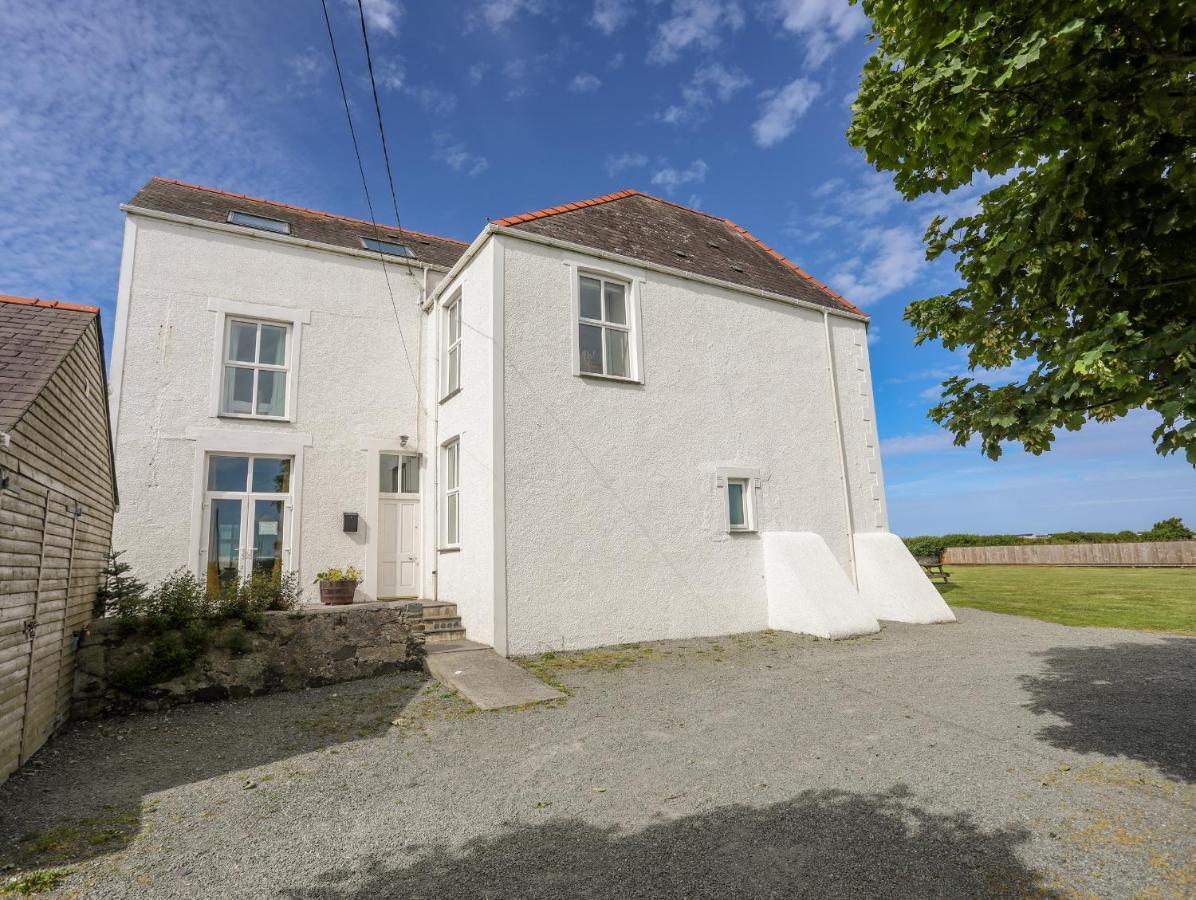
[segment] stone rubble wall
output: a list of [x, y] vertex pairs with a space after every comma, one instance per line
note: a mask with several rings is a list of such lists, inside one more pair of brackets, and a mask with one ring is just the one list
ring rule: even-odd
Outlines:
[[113, 686], [111, 676], [147, 652], [153, 636], [123, 633], [115, 619], [93, 621], [77, 650], [72, 716], [80, 718], [162, 708], [185, 703], [241, 698], [319, 686], [421, 668], [424, 654], [420, 603], [377, 602], [333, 607], [306, 605], [292, 611], [267, 612], [261, 629], [247, 630], [238, 623], [228, 623], [215, 630], [210, 647], [188, 672], [130, 695]]

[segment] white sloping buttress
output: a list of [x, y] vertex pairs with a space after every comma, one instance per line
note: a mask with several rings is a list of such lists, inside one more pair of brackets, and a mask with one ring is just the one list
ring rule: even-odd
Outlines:
[[812, 634], [823, 638], [840, 639], [875, 633], [880, 630], [879, 622], [860, 597], [822, 537], [814, 532], [767, 532], [762, 534], [769, 627], [782, 630]]
[[859, 595], [873, 616], [881, 620], [922, 624], [956, 622], [954, 614], [898, 536], [888, 532], [855, 533], [854, 541]]

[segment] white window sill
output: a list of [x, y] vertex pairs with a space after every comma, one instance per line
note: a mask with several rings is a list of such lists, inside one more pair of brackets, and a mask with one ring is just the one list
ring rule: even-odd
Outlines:
[[436, 548], [438, 553], [449, 553], [460, 552], [461, 548], [458, 544], [457, 546], [448, 546]]
[[240, 414], [221, 412], [216, 415], [217, 418], [255, 421], [289, 423], [293, 421], [290, 417], [282, 417], [266, 416], [247, 414]]
[[754, 528], [731, 528], [726, 532], [731, 535], [746, 534], [756, 534], [759, 532]]
[[443, 404], [452, 398], [461, 393], [462, 389], [463, 388], [459, 387], [454, 390], [441, 397], [438, 404]]
[[641, 379], [629, 377], [587, 372], [578, 372], [574, 374], [579, 378], [611, 381], [634, 384], [643, 384]]

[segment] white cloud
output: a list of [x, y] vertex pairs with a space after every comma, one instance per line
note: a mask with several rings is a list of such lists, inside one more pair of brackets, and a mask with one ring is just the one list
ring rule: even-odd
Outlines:
[[467, 77], [468, 83], [472, 86], [478, 86], [484, 79], [489, 67], [486, 63], [479, 62], [470, 65], [467, 71]]
[[856, 221], [860, 219], [874, 220], [902, 202], [901, 194], [894, 188], [891, 176], [872, 170], [867, 170], [851, 183], [840, 177], [834, 177], [822, 183], [812, 191], [812, 196], [825, 201], [839, 218]]
[[744, 25], [744, 14], [738, 0], [673, 0], [669, 17], [657, 27], [656, 36], [648, 55], [649, 62], [662, 64], [675, 61], [684, 50], [694, 47], [709, 50], [720, 44], [724, 32], [737, 30]]
[[376, 68], [376, 82], [381, 89], [396, 92], [402, 91], [406, 77], [405, 67], [399, 59], [388, 59], [382, 61]]
[[595, 0], [593, 10], [588, 20], [589, 24], [607, 35], [611, 35], [629, 21], [633, 13], [631, 0]]
[[704, 182], [708, 169], [707, 165], [703, 160], [699, 159], [692, 162], [688, 167], [681, 169], [665, 166], [654, 173], [651, 180], [652, 184], [660, 186], [668, 193], [672, 193], [680, 187], [689, 184], [696, 184]]
[[601, 87], [602, 83], [601, 79], [594, 75], [589, 73], [582, 73], [574, 77], [569, 85], [569, 91], [576, 93], [590, 93], [596, 91]]
[[625, 59], [625, 54], [620, 51], [610, 58], [608, 62], [608, 67], [611, 69], [619, 69], [623, 66]]
[[608, 155], [605, 164], [607, 175], [613, 177], [625, 171], [636, 168], [642, 168], [648, 164], [648, 157], [641, 153], [625, 152], [617, 156]]
[[657, 119], [667, 124], [685, 124], [700, 120], [705, 117], [716, 99], [726, 103], [738, 92], [750, 85], [751, 79], [738, 68], [729, 69], [716, 62], [699, 67], [689, 81], [682, 85], [682, 102], [670, 106], [657, 115]]
[[795, 130], [798, 120], [803, 116], [820, 92], [819, 85], [811, 80], [799, 77], [780, 89], [762, 94], [764, 102], [759, 116], [752, 126], [756, 144], [764, 148], [770, 147], [784, 140]]
[[838, 46], [867, 30], [868, 22], [860, 4], [852, 4], [845, 0], [772, 0], [771, 14], [779, 20], [785, 30], [800, 37], [805, 45], [805, 65], [809, 68], [816, 68], [822, 65]]
[[476, 9], [476, 13], [487, 26], [493, 29], [501, 29], [515, 19], [519, 14], [524, 13], [535, 15], [545, 11], [545, 3], [541, 0], [479, 0]]
[[314, 47], [308, 47], [306, 50], [288, 60], [288, 65], [292, 72], [297, 83], [302, 86], [310, 85], [320, 80], [328, 70], [327, 58], [325, 54]]
[[469, 152], [463, 142], [455, 140], [451, 135], [441, 132], [433, 136], [434, 149], [433, 158], [446, 164], [454, 171], [473, 177], [481, 174], [489, 168], [489, 162], [485, 157]]
[[901, 435], [882, 439], [880, 443], [881, 452], [884, 457], [888, 457], [940, 451], [952, 448], [953, 444], [953, 436], [946, 431], [933, 431], [924, 433]]
[[[403, 5], [397, 0], [363, 0], [362, 6], [368, 30], [372, 32], [380, 31], [390, 35], [396, 35], [405, 11]], [[357, 0], [345, 0], [355, 13], [357, 9]]]
[[407, 87], [405, 93], [414, 99], [427, 111], [435, 115], [443, 116], [449, 114], [456, 109], [457, 99], [454, 93], [428, 86], [418, 87]]
[[6, 288], [14, 293], [101, 304], [105, 308], [104, 327], [108, 331], [121, 249], [122, 215], [117, 208], [155, 173], [257, 195], [280, 196], [311, 206], [321, 201], [310, 172], [300, 167], [296, 152], [258, 112], [289, 101], [286, 87], [262, 80], [253, 48], [244, 37], [252, 27], [236, 5], [217, 18], [173, 4], [135, 3], [124, 0], [75, 0], [67, 11], [59, 4], [3, 4], [4, 51], [0, 57], [0, 194], [5, 200], [0, 225], [0, 267]]
[[879, 227], [865, 230], [858, 240], [860, 249], [873, 252], [868, 258], [856, 256], [842, 264], [829, 280], [834, 288], [854, 303], [866, 305], [909, 285], [916, 279], [925, 263], [924, 249], [918, 236], [912, 229], [901, 227]]

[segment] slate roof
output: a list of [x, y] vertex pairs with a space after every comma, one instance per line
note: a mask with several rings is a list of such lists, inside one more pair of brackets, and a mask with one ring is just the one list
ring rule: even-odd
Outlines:
[[0, 294], [0, 432], [8, 431], [17, 423], [99, 313], [97, 307], [58, 301], [16, 297]]
[[[308, 209], [296, 206], [169, 179], [154, 177], [142, 187], [129, 203], [130, 207], [167, 213], [210, 222], [227, 224], [229, 212], [238, 211], [289, 222], [292, 237], [333, 246], [362, 250], [361, 238], [375, 238], [404, 244], [414, 253], [417, 260], [449, 268], [462, 256], [468, 245], [460, 241], [387, 226], [379, 223], [376, 236], [373, 224], [367, 221]], [[244, 228], [245, 233], [260, 234], [266, 233], [252, 228]], [[389, 262], [399, 258], [386, 256]]]
[[626, 191], [496, 220], [493, 224], [519, 229], [826, 307], [864, 315], [856, 306], [730, 220], [699, 211], [633, 190]]

